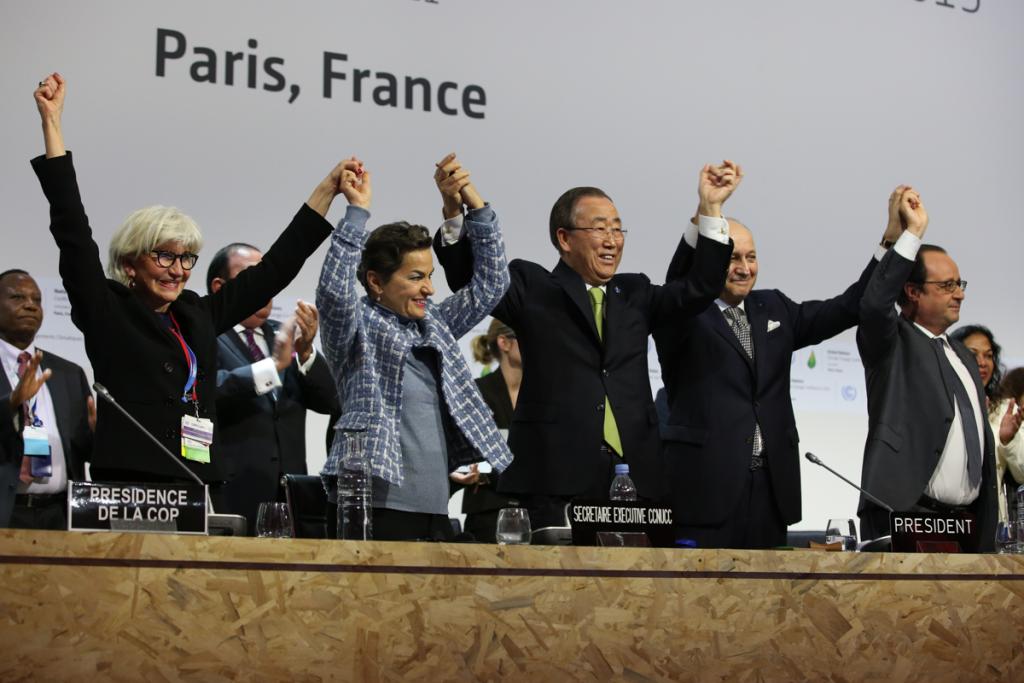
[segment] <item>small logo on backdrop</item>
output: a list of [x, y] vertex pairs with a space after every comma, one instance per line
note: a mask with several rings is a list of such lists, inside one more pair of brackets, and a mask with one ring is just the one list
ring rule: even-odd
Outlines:
[[808, 368], [812, 369], [816, 367], [817, 363], [816, 357], [813, 351], [812, 351], [808, 359], [807, 364]]
[[857, 396], [857, 392], [856, 388], [851, 385], [844, 385], [841, 389], [841, 394], [844, 400], [851, 402], [855, 400]]

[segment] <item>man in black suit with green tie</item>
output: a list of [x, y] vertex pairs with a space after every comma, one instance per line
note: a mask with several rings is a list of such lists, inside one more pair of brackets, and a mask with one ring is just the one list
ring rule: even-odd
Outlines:
[[[617, 273], [628, 233], [610, 196], [596, 187], [576, 187], [562, 194], [551, 209], [548, 236], [559, 257], [552, 270], [519, 258], [510, 262], [511, 286], [492, 314], [515, 329], [525, 370], [510, 430], [509, 445], [516, 459], [502, 475], [498, 489], [515, 497], [528, 508], [533, 526], [565, 525], [564, 506], [574, 497], [606, 499], [616, 463], [627, 462], [641, 498], [662, 499], [666, 493], [656, 415], [652, 399], [647, 362], [648, 336], [657, 326], [670, 320], [692, 316], [705, 309], [721, 289], [731, 247], [717, 215], [702, 223], [689, 275], [665, 286], [653, 285], [645, 275]], [[440, 163], [438, 180], [449, 189], [451, 200], [445, 207], [446, 222], [434, 241], [450, 287], [457, 289], [467, 282], [472, 257], [464, 240], [458, 240], [461, 223], [459, 188], [469, 177], [454, 162]], [[740, 178], [731, 174], [714, 180], [728, 195]]]

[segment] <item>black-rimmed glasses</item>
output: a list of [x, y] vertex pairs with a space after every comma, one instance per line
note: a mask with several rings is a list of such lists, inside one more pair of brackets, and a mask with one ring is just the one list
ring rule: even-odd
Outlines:
[[171, 268], [176, 261], [180, 261], [182, 269], [188, 271], [192, 269], [198, 260], [198, 255], [193, 253], [187, 252], [177, 254], [173, 252], [158, 250], [150, 251], [150, 254], [161, 268]]

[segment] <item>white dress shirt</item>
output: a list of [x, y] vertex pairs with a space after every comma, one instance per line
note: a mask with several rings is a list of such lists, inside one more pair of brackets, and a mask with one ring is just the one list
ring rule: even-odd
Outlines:
[[[271, 346], [265, 338], [261, 328], [253, 328], [254, 342], [266, 358], [251, 364], [255, 391], [258, 395], [262, 395], [282, 386], [281, 380], [271, 353]], [[299, 363], [295, 358], [300, 373], [306, 376], [316, 357], [316, 350], [313, 346], [309, 358], [303, 363]], [[245, 334], [246, 328], [239, 324], [235, 326], [234, 330], [238, 335], [244, 345], [248, 348], [248, 344]]]

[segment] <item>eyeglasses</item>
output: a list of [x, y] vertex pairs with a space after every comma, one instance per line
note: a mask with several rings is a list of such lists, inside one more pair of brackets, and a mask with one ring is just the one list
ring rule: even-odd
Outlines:
[[592, 239], [599, 240], [609, 238], [615, 241], [623, 241], [629, 230], [617, 227], [610, 228], [608, 227], [566, 227], [562, 229], [569, 231], [579, 231], [588, 233]]
[[179, 254], [167, 251], [155, 250], [150, 253], [158, 265], [163, 268], [169, 268], [173, 266], [176, 261], [180, 261], [182, 269], [188, 271], [192, 269], [198, 260], [198, 255], [193, 253], [186, 252]]
[[947, 280], [945, 281], [924, 281], [919, 284], [935, 284], [943, 293], [951, 294], [959, 287], [961, 291], [965, 291], [968, 284], [966, 280]]

